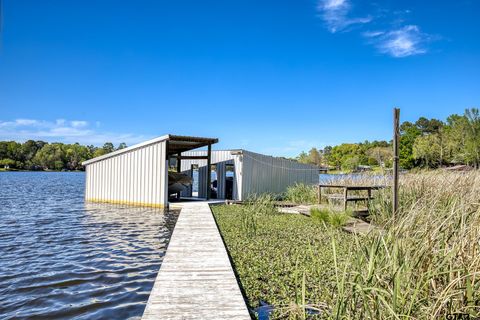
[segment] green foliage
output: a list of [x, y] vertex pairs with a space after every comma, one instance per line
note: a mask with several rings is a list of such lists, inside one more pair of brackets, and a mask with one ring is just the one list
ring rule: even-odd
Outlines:
[[441, 148], [440, 140], [438, 134], [428, 134], [430, 135], [420, 136], [416, 138], [413, 146], [413, 156], [416, 160], [420, 160], [423, 166], [430, 167], [435, 167], [441, 164]]
[[352, 171], [356, 169], [360, 163], [360, 157], [358, 156], [350, 156], [345, 158], [341, 165], [341, 167], [343, 170], [347, 170]]
[[309, 152], [308, 154], [304, 152], [301, 153], [297, 158], [297, 160], [301, 163], [311, 164], [314, 165], [321, 166], [323, 161], [321, 152], [316, 148], [312, 148]]
[[317, 188], [315, 186], [303, 184], [304, 183], [299, 183], [288, 187], [284, 197], [285, 200], [291, 202], [299, 204], [315, 204], [318, 200]]
[[14, 160], [6, 158], [7, 159], [4, 159], [0, 160], [0, 166], [4, 168], [16, 168], [17, 166], [17, 162]]
[[257, 229], [257, 221], [259, 217], [269, 215], [277, 214], [278, 212], [274, 204], [276, 199], [273, 195], [267, 194], [263, 194], [255, 197], [255, 195], [249, 197], [240, 208], [239, 213], [239, 219], [241, 223], [242, 229], [247, 235], [252, 236], [256, 235]]
[[393, 152], [392, 148], [387, 146], [386, 147], [376, 146], [378, 147], [373, 147], [367, 150], [367, 155], [369, 156], [368, 161], [368, 165], [378, 165], [383, 168], [387, 167], [391, 167], [392, 160], [393, 156]]
[[[450, 115], [445, 123], [440, 120], [421, 117], [415, 123], [403, 122], [400, 127], [399, 154], [399, 163], [401, 168], [410, 169], [417, 167], [424, 167], [435, 168], [443, 165], [456, 164], [467, 164], [476, 167], [480, 167], [480, 114], [478, 108], [466, 109], [463, 115]], [[393, 157], [391, 142], [381, 141], [366, 142], [360, 143], [344, 143], [333, 147], [329, 146], [320, 151], [313, 147], [309, 153], [302, 152], [297, 158], [299, 162], [325, 165], [346, 171], [353, 171], [360, 165], [379, 166], [383, 168], [391, 167]]]
[[352, 215], [350, 211], [344, 212], [335, 212], [325, 208], [319, 209], [321, 208], [312, 208], [310, 211], [311, 218], [316, 221], [318, 221], [332, 226], [337, 228], [344, 226]]
[[[50, 144], [42, 141], [29, 140], [22, 144], [14, 141], [0, 141], [0, 167], [7, 167], [11, 169], [36, 170], [83, 170], [82, 162], [96, 156], [102, 155], [115, 150], [112, 143], [107, 143], [101, 148], [97, 148], [93, 146], [83, 146], [77, 143], [73, 144], [53, 143]], [[123, 148], [127, 146], [123, 142], [118, 148]]]
[[417, 137], [421, 136], [422, 132], [418, 127], [409, 122], [404, 122], [400, 127], [400, 132], [401, 134], [399, 142], [399, 154], [400, 158], [399, 161], [400, 167], [407, 169], [413, 168], [416, 164], [415, 159], [413, 155], [413, 146]]
[[310, 211], [310, 215], [313, 220], [321, 222], [328, 224], [330, 223], [330, 211], [329, 209], [325, 209], [313, 208]]

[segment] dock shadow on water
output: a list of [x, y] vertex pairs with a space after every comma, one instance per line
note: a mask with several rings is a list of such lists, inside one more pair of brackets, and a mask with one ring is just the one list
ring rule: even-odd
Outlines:
[[20, 172], [16, 173], [0, 173], [0, 319], [40, 318], [49, 319], [65, 318], [86, 319], [140, 319], [178, 217], [178, 211], [165, 212], [159, 209], [97, 204], [85, 204], [83, 199], [84, 173], [41, 173]]

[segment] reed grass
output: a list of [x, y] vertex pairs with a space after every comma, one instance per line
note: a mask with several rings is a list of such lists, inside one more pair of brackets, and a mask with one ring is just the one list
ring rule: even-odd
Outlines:
[[317, 208], [315, 207], [310, 209], [310, 216], [313, 220], [320, 221], [324, 223], [337, 228], [344, 226], [352, 215], [352, 211], [340, 212], [336, 212], [330, 209], [326, 208]]
[[[318, 213], [314, 219], [289, 214], [257, 215], [256, 234], [252, 237], [247, 236], [238, 226], [236, 208], [224, 207], [215, 208], [215, 214], [252, 307], [261, 298], [277, 307], [273, 318], [301, 319], [307, 317], [331, 319], [444, 319], [451, 314], [464, 314], [473, 319], [480, 316], [480, 172], [457, 173], [453, 172], [435, 171], [401, 175], [400, 183], [400, 208], [394, 217], [391, 213], [391, 190], [386, 189], [377, 193], [370, 207], [372, 221], [382, 228], [383, 232], [373, 232], [365, 236], [348, 235], [327, 223], [330, 214]], [[362, 184], [379, 182], [365, 179], [379, 179], [374, 177], [356, 178], [346, 182], [347, 176], [341, 182]], [[314, 317], [308, 310], [316, 310], [320, 313]]]
[[[473, 317], [480, 316], [480, 172], [458, 173], [435, 171], [403, 175], [400, 180], [400, 209], [394, 217], [391, 213], [391, 196], [387, 189], [379, 193], [371, 208], [373, 221], [382, 226], [386, 232], [382, 234], [371, 235], [367, 241], [358, 244], [355, 248], [356, 254], [351, 264], [355, 267], [348, 275], [349, 283], [344, 290], [349, 293], [342, 302], [345, 306], [345, 314], [349, 316], [358, 315], [357, 302], [366, 306], [361, 310], [381, 317], [405, 318], [409, 317], [435, 319], [455, 313], [469, 314]], [[368, 263], [371, 267], [368, 272], [361, 267]], [[366, 290], [359, 290], [359, 288], [373, 288]]]
[[288, 187], [283, 198], [287, 201], [298, 204], [313, 204], [317, 202], [318, 197], [317, 190], [315, 186], [308, 185], [301, 183], [299, 183], [292, 186]]

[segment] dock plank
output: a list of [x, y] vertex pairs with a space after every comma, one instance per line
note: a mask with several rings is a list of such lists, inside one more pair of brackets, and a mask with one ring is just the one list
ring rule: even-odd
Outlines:
[[146, 320], [155, 319], [251, 319], [236, 279], [220, 234], [208, 204], [208, 202], [194, 202], [182, 203], [182, 208], [165, 256], [147, 303], [142, 319]]

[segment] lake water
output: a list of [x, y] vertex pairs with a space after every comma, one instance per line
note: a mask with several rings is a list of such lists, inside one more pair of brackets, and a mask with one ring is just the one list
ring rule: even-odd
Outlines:
[[177, 213], [147, 208], [139, 208], [83, 203], [85, 173], [0, 172], [0, 319], [24, 318], [53, 319], [133, 319], [141, 317], [176, 221]]

